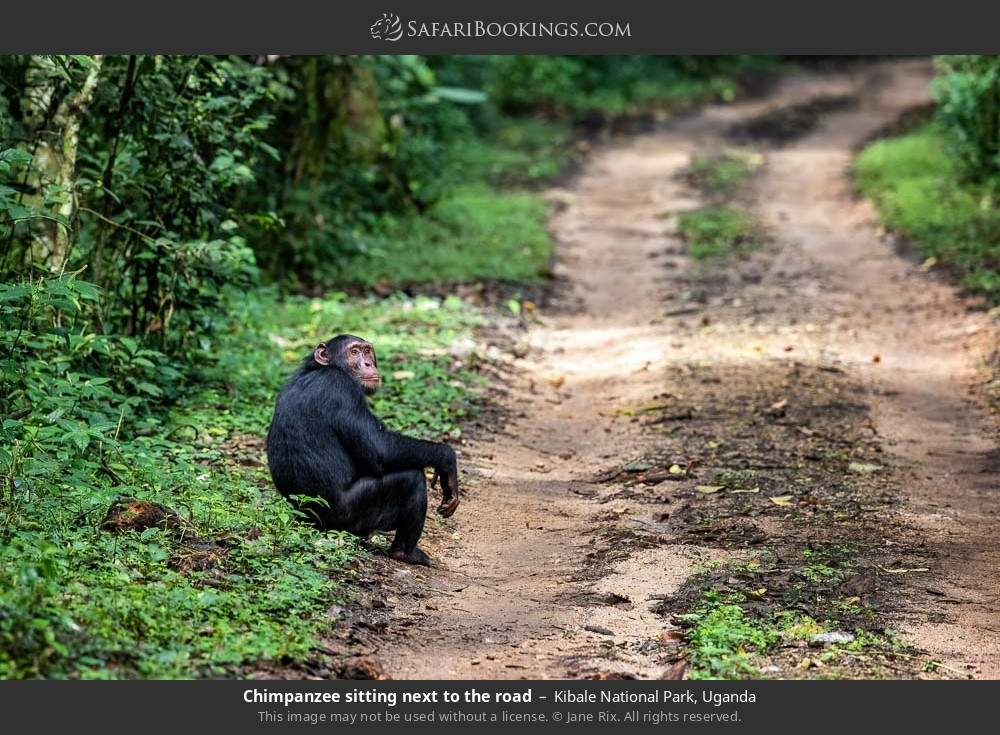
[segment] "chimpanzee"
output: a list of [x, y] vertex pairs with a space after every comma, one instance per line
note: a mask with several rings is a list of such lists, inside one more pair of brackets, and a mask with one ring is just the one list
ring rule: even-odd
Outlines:
[[374, 394], [381, 384], [374, 347], [361, 337], [343, 334], [315, 347], [279, 393], [267, 438], [268, 466], [280, 494], [323, 497], [328, 507], [307, 506], [320, 528], [345, 530], [364, 537], [376, 531], [397, 531], [388, 553], [395, 559], [414, 564], [429, 564], [429, 557], [416, 545], [423, 531], [427, 506], [427, 485], [423, 468], [433, 468], [432, 487], [440, 478], [443, 500], [437, 510], [444, 518], [453, 515], [459, 503], [456, 454], [447, 444], [418, 440], [388, 430], [372, 413], [365, 397]]

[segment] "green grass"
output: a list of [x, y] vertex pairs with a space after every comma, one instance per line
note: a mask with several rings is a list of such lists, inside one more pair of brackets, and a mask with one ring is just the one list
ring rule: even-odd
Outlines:
[[690, 257], [697, 259], [715, 258], [732, 254], [750, 247], [754, 244], [754, 224], [749, 215], [733, 208], [722, 206], [709, 206], [681, 213], [678, 220], [678, 229], [687, 244], [687, 251]]
[[364, 255], [357, 257], [345, 270], [357, 284], [457, 282], [485, 279], [524, 282], [536, 281], [546, 272], [552, 257], [552, 241], [546, 228], [548, 207], [539, 196], [526, 193], [500, 193], [484, 186], [471, 186], [458, 189], [434, 205], [425, 215], [403, 218], [389, 224]]
[[724, 678], [728, 679], [749, 678], [756, 674], [755, 654], [766, 652], [780, 637], [774, 626], [762, 624], [748, 616], [738, 604], [723, 602], [718, 593], [710, 591], [705, 594], [705, 604], [694, 612], [678, 616], [679, 620], [691, 626], [687, 635], [689, 660], [691, 665], [688, 675], [691, 679]]
[[753, 174], [760, 168], [764, 160], [762, 154], [732, 149], [715, 154], [701, 154], [693, 157], [688, 170], [689, 177], [698, 186], [712, 193], [723, 195], [731, 194], [747, 183]]
[[935, 259], [927, 265], [938, 263], [954, 269], [968, 289], [985, 295], [994, 301], [1000, 300], [1000, 217], [995, 194], [990, 188], [963, 180], [957, 160], [948, 152], [943, 131], [931, 124], [899, 137], [874, 142], [859, 155], [854, 166], [856, 182], [862, 193], [872, 199], [886, 226], [915, 240], [924, 255]]
[[[323, 299], [296, 298], [280, 304], [268, 293], [254, 293], [240, 303], [218, 348], [219, 362], [204, 367], [179, 402], [166, 412], [149, 416], [91, 453], [106, 457], [105, 469], [85, 474], [32, 450], [29, 437], [14, 447], [15, 492], [0, 499], [0, 679], [34, 677], [75, 678], [236, 676], [260, 664], [283, 664], [318, 658], [314, 648], [332, 624], [328, 609], [344, 599], [352, 575], [350, 562], [363, 554], [355, 539], [345, 533], [319, 533], [301, 522], [295, 510], [271, 489], [261, 446], [278, 387], [314, 343], [344, 330], [359, 333], [375, 342], [386, 377], [385, 392], [375, 399], [375, 408], [391, 427], [427, 437], [457, 436], [460, 422], [471, 410], [477, 378], [453, 366], [446, 347], [477, 324], [478, 314], [456, 299], [347, 300], [339, 293]], [[115, 534], [97, 529], [110, 503], [121, 495], [163, 503], [191, 523], [186, 537], [156, 529]], [[175, 563], [194, 537], [226, 551], [220, 563], [202, 571], [181, 571]]]

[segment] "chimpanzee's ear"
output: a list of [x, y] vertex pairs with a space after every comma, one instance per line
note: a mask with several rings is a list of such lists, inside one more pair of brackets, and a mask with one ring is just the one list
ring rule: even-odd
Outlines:
[[326, 366], [330, 364], [330, 356], [326, 344], [320, 343], [314, 350], [313, 357], [316, 362], [321, 365]]

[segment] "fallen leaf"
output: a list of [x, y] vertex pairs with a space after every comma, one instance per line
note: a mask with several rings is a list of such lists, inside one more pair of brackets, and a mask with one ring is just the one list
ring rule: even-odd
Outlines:
[[711, 494], [716, 493], [724, 489], [724, 486], [700, 485], [695, 487], [695, 489], [698, 493], [707, 494]]
[[790, 506], [794, 497], [793, 495], [782, 495], [778, 496], [771, 496], [770, 499], [774, 504], [781, 506]]
[[557, 374], [549, 378], [549, 382], [553, 388], [558, 389], [565, 383], [565, 375], [561, 374]]
[[761, 490], [758, 486], [753, 488], [745, 489], [738, 489], [730, 491], [732, 495], [733, 494], [753, 493], [757, 493]]
[[685, 470], [677, 464], [674, 464], [669, 467], [668, 472], [675, 475], [684, 474]]

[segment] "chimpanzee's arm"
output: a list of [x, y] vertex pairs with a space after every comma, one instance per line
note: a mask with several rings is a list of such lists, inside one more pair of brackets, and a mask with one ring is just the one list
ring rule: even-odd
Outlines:
[[[335, 425], [337, 437], [356, 465], [379, 477], [391, 472], [405, 470], [431, 468], [444, 477], [457, 480], [457, 462], [454, 450], [446, 444], [417, 439], [387, 430], [365, 407], [342, 406]], [[446, 487], [445, 493], [450, 495]]]
[[420, 440], [381, 428], [377, 435], [374, 451], [379, 457], [384, 473], [402, 470], [431, 468], [443, 475], [454, 475], [457, 462], [454, 450], [448, 444]]

